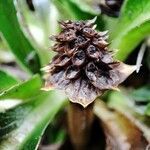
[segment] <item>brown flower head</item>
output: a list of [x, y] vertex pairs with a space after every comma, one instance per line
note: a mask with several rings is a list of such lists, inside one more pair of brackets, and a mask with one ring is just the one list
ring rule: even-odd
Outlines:
[[47, 90], [53, 87], [59, 89], [64, 90], [69, 98], [72, 102], [78, 103], [85, 107], [94, 101], [96, 97], [100, 95], [105, 91], [109, 89], [114, 89], [122, 82], [135, 70], [135, 66], [129, 66], [122, 63], [113, 59], [112, 52], [108, 50], [108, 46], [107, 37], [108, 39], [107, 31], [101, 32], [96, 31], [94, 23], [95, 21], [95, 17], [93, 20], [83, 21], [63, 21], [59, 22], [62, 29], [62, 32], [58, 35], [51, 38], [57, 42], [53, 47], [53, 50], [57, 52], [56, 56], [52, 60], [44, 69], [46, 73], [46, 78], [45, 89]]

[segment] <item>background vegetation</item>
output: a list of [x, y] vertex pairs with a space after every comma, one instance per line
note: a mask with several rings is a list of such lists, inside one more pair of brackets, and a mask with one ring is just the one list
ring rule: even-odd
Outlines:
[[[41, 68], [48, 64], [54, 54], [50, 49], [53, 43], [49, 41], [49, 36], [59, 32], [57, 20], [80, 20], [91, 19], [97, 16], [97, 31], [109, 30], [110, 38], [110, 47], [115, 53], [116, 58], [130, 64], [136, 64], [137, 58], [142, 60], [142, 66], [138, 74], [136, 73], [129, 77], [127, 81], [120, 86], [121, 92], [109, 91], [102, 97], [96, 101], [94, 108], [95, 115], [101, 120], [102, 127], [98, 126], [104, 131], [105, 136], [102, 140], [102, 134], [97, 130], [99, 134], [98, 146], [112, 147], [117, 145], [119, 150], [126, 146], [126, 150], [131, 149], [126, 145], [130, 144], [133, 149], [139, 148], [143, 150], [150, 140], [150, 52], [150, 0], [125, 0], [121, 8], [119, 18], [113, 18], [101, 13], [100, 1], [96, 0], [34, 0], [33, 5], [28, 5], [27, 1], [11, 0], [0, 0], [0, 150], [29, 150], [50, 148], [54, 148], [64, 144], [68, 140], [66, 125], [66, 110], [68, 102], [64, 94], [59, 91], [55, 91], [45, 92], [41, 90], [43, 83]], [[103, 144], [108, 137], [113, 137], [113, 142], [109, 145]], [[144, 52], [143, 59], [141, 58]], [[123, 138], [127, 140], [121, 140]]]

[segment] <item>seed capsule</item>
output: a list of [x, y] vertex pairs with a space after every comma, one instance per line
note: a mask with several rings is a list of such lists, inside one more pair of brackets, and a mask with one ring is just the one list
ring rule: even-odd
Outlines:
[[63, 55], [57, 58], [53, 61], [55, 67], [56, 66], [64, 66], [68, 64], [70, 60], [70, 59], [67, 55]]
[[94, 30], [91, 28], [85, 28], [84, 27], [83, 32], [86, 36], [91, 38], [92, 37], [96, 34], [95, 30]]
[[81, 51], [78, 51], [73, 55], [72, 60], [73, 65], [78, 66], [84, 65], [82, 64], [85, 62], [86, 56], [84, 51], [83, 50], [79, 50]]
[[89, 40], [86, 39], [82, 36], [78, 36], [75, 41], [76, 42], [74, 42], [76, 47], [81, 47], [81, 48], [85, 46], [87, 45], [85, 44], [87, 44]]
[[84, 26], [84, 22], [75, 22], [74, 24], [74, 28], [79, 31], [81, 31], [82, 30]]
[[55, 44], [53, 47], [53, 50], [60, 53], [63, 52], [64, 52], [65, 48], [65, 45], [63, 44], [59, 44], [61, 43], [57, 44], [59, 43]]
[[61, 35], [56, 36], [56, 40], [61, 41], [59, 42], [71, 41], [75, 39], [76, 38], [75, 31], [71, 29], [67, 30], [69, 31], [65, 31], [60, 34]]
[[87, 55], [92, 58], [96, 59], [100, 58], [100, 57], [102, 53], [99, 51], [98, 50], [95, 46], [91, 45], [87, 48]]
[[95, 38], [93, 40], [93, 44], [99, 47], [100, 48], [104, 48], [108, 46], [110, 44], [101, 38], [97, 38], [99, 39]]
[[85, 69], [86, 75], [89, 79], [90, 80], [93, 82], [94, 81], [96, 81], [97, 77], [98, 68], [96, 67], [94, 63], [91, 62], [87, 64], [89, 65], [86, 66], [86, 71]]

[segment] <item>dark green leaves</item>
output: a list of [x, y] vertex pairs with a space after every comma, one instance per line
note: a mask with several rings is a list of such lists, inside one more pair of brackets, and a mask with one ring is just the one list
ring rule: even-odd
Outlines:
[[40, 93], [40, 88], [42, 87], [42, 83], [41, 79], [39, 75], [36, 75], [31, 79], [22, 83], [16, 85], [0, 94], [0, 100], [6, 99], [10, 98], [8, 99], [20, 99], [25, 100], [30, 98], [31, 99], [36, 96]]
[[40, 66], [39, 58], [34, 48], [25, 36], [22, 31], [19, 24], [16, 14], [17, 12], [15, 8], [13, 0], [1, 0], [0, 3], [0, 32], [2, 32], [2, 34], [10, 47], [12, 51], [16, 57], [18, 62], [20, 63], [23, 68], [34, 73], [39, 72]]
[[115, 29], [114, 30], [112, 41], [111, 47], [117, 49], [118, 49], [117, 56], [117, 58], [122, 60], [127, 58], [127, 57], [134, 48], [138, 45], [140, 41], [150, 34], [150, 1], [148, 0], [126, 0], [121, 11], [121, 14]]
[[[3, 150], [9, 149], [14, 150], [32, 150], [37, 149], [38, 143], [45, 129], [49, 122], [53, 119], [55, 115], [61, 107], [64, 102], [65, 97], [62, 94], [52, 91], [49, 93], [45, 93], [43, 92], [38, 96], [34, 98], [26, 103], [22, 104], [4, 112], [0, 112], [0, 135], [1, 139], [0, 144], [0, 149]], [[5, 140], [2, 139], [5, 138]]]
[[150, 102], [150, 85], [148, 85], [143, 87], [142, 87], [135, 90], [131, 93], [133, 98], [135, 101], [144, 102]]
[[[25, 149], [32, 150], [37, 149], [38, 144], [44, 131], [48, 124], [53, 119], [55, 115], [59, 110], [64, 103], [65, 101], [65, 97], [63, 94], [53, 91], [49, 92], [45, 92], [41, 91], [42, 86], [42, 82], [40, 76], [36, 74], [33, 78], [27, 81], [15, 85], [11, 88], [1, 93], [0, 96], [1, 101], [9, 99], [9, 100], [18, 99], [22, 101], [23, 102], [19, 105], [18, 105], [13, 108], [3, 111], [0, 112], [0, 149], [3, 150], [9, 149], [14, 150], [27, 150]], [[26, 102], [23, 100], [27, 100]]]
[[148, 116], [150, 116], [150, 85], [148, 85], [143, 87], [142, 87], [133, 91], [131, 94], [131, 96], [136, 103], [138, 104], [137, 109], [139, 107], [140, 110], [140, 103], [142, 108], [143, 106], [144, 110], [144, 113]]

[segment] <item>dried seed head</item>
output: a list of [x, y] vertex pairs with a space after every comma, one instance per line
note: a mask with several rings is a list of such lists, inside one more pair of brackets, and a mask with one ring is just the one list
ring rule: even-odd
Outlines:
[[113, 57], [112, 52], [108, 50], [108, 42], [106, 41], [108, 37], [108, 31], [99, 32], [93, 29], [95, 18], [94, 20], [82, 21], [72, 22], [74, 21], [63, 21], [59, 22], [62, 29], [62, 32], [58, 35], [52, 37], [57, 43], [53, 46], [53, 50], [58, 53], [53, 59], [51, 63], [47, 67], [43, 68], [46, 73], [46, 81], [45, 86], [46, 90], [53, 87], [58, 89], [65, 90], [66, 93], [70, 100], [70, 101], [81, 104], [84, 108], [95, 100], [97, 96], [101, 95], [103, 92], [109, 89], [117, 89], [117, 86], [127, 78], [136, 68], [114, 60]]

